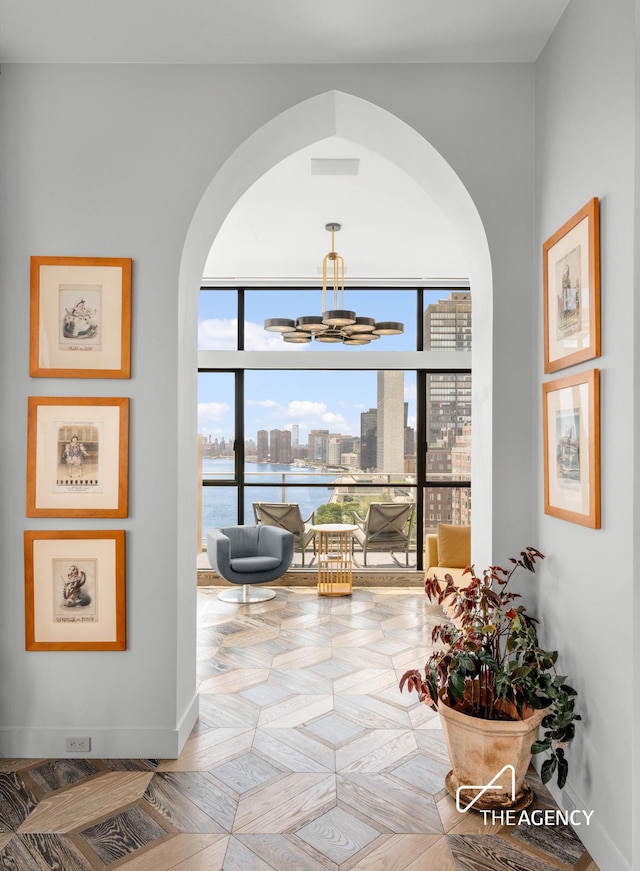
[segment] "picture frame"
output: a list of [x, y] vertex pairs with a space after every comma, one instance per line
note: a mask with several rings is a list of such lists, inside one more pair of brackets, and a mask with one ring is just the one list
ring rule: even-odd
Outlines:
[[27, 651], [78, 650], [126, 650], [125, 530], [47, 531], [24, 531], [25, 591], [25, 647]]
[[571, 522], [594, 528], [600, 528], [601, 519], [600, 502], [600, 373], [597, 368], [589, 371], [557, 379], [543, 384], [544, 502], [545, 513]]
[[51, 257], [32, 256], [30, 260], [30, 377], [100, 378], [129, 378], [131, 373], [131, 288], [132, 260], [127, 258]]
[[600, 356], [600, 262], [599, 239], [599, 199], [594, 197], [543, 244], [544, 330], [544, 372], [550, 373]]
[[128, 452], [129, 398], [81, 397], [28, 397], [26, 513], [28, 517], [128, 517]]

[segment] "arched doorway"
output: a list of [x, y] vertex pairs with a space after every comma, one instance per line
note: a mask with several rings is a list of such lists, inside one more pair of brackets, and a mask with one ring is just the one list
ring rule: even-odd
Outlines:
[[[474, 392], [473, 413], [475, 424], [474, 457], [491, 457], [492, 315], [492, 277], [487, 239], [477, 209], [460, 179], [439, 153], [417, 132], [398, 118], [367, 101], [338, 91], [332, 91], [312, 98], [287, 110], [259, 129], [237, 149], [215, 176], [201, 199], [186, 237], [180, 271], [179, 290], [179, 442], [184, 445], [195, 444], [197, 291], [211, 244], [231, 209], [247, 188], [277, 163], [306, 146], [331, 136], [339, 136], [377, 152], [405, 171], [439, 206], [459, 235], [469, 266], [469, 277], [474, 298]], [[181, 568], [192, 565], [196, 523], [196, 471], [192, 452], [186, 450], [180, 454], [178, 473], [182, 483], [179, 495], [178, 563]], [[476, 462], [474, 469], [474, 541], [474, 558], [490, 561], [491, 537], [491, 463]]]

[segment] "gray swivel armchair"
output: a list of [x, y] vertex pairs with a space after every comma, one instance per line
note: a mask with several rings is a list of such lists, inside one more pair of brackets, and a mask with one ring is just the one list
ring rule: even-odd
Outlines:
[[240, 589], [223, 590], [217, 597], [223, 601], [247, 604], [266, 601], [275, 597], [277, 591], [270, 589], [252, 589], [252, 585], [273, 581], [281, 577], [287, 570], [293, 559], [294, 538], [292, 533], [277, 527], [265, 526], [235, 526], [209, 530], [207, 537], [207, 554], [212, 568], [222, 577], [231, 583], [241, 585]]

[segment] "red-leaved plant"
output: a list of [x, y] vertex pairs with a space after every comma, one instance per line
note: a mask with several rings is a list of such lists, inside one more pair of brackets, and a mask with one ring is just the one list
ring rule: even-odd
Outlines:
[[409, 669], [401, 678], [399, 686], [417, 692], [421, 701], [434, 708], [441, 702], [468, 715], [491, 720], [501, 719], [520, 720], [533, 710], [544, 708], [547, 712], [542, 722], [543, 736], [532, 745], [532, 754], [548, 751], [549, 755], [542, 765], [541, 778], [546, 784], [556, 772], [558, 787], [563, 788], [569, 769], [564, 749], [574, 736], [576, 721], [581, 719], [574, 709], [576, 692], [556, 670], [557, 652], [540, 648], [536, 628], [537, 620], [527, 614], [524, 606], [514, 604], [520, 595], [508, 589], [509, 582], [518, 567], [534, 573], [536, 561], [545, 558], [536, 548], [528, 547], [516, 558], [510, 558], [511, 569], [494, 566], [484, 570], [480, 578], [471, 565], [464, 570], [471, 578], [465, 587], [456, 587], [448, 573], [443, 581], [429, 577], [424, 584], [428, 600], [443, 606], [451, 621], [434, 627], [432, 639], [443, 646], [429, 657], [423, 672]]

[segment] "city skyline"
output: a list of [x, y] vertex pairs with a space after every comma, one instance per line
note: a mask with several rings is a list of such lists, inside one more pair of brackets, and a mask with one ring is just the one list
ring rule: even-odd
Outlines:
[[[377, 370], [303, 371], [293, 370], [249, 371], [245, 372], [245, 437], [256, 441], [259, 429], [286, 429], [292, 431], [298, 425], [298, 444], [306, 444], [310, 430], [323, 429], [359, 437], [361, 414], [377, 407]], [[336, 348], [315, 343], [301, 346], [285, 345], [278, 336], [263, 330], [263, 319], [277, 315], [287, 316], [300, 306], [300, 296], [308, 294], [310, 311], [317, 306], [320, 290], [304, 290], [245, 291], [245, 349], [287, 351], [292, 354], [303, 353], [309, 348], [316, 350]], [[405, 334], [386, 338], [350, 352], [365, 353], [375, 347], [387, 350], [410, 350], [415, 348], [415, 290], [376, 291], [347, 290], [347, 304], [353, 305], [358, 312], [370, 312], [376, 316], [402, 320], [405, 325]], [[198, 373], [198, 431], [203, 437], [235, 438], [234, 395], [233, 374], [224, 373]], [[201, 291], [199, 317], [199, 348], [213, 350], [232, 350], [237, 347], [236, 290], [231, 290]], [[405, 371], [403, 399], [408, 405], [407, 425], [416, 429], [416, 393], [415, 372]], [[453, 292], [449, 289], [425, 291], [425, 314], [436, 305], [446, 310], [446, 301]], [[292, 367], [299, 365], [293, 356]]]

